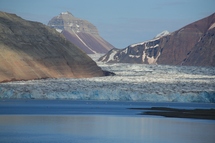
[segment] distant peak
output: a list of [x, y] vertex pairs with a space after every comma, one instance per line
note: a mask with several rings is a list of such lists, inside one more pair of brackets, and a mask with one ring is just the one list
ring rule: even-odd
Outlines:
[[72, 13], [71, 13], [67, 11], [68, 12], [61, 12], [61, 15], [67, 15], [68, 14], [73, 16]]
[[158, 34], [155, 38], [159, 38], [170, 34], [171, 33], [166, 30]]

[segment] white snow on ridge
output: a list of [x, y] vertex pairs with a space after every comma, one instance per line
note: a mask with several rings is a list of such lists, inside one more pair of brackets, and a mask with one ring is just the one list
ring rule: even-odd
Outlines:
[[135, 47], [136, 46], [145, 44], [147, 42], [142, 42], [138, 43], [130, 45], [130, 47]]
[[69, 14], [69, 12], [61, 12], [62, 15]]
[[155, 36], [157, 37], [154, 38], [161, 38], [162, 37], [170, 34], [171, 33], [166, 30], [162, 32]]
[[157, 35], [156, 36], [154, 39], [142, 42], [138, 43], [137, 43], [130, 45], [130, 47], [134, 47], [140, 45], [147, 44], [145, 43], [152, 42], [158, 40], [162, 37], [170, 34], [170, 32], [169, 32], [165, 30], [165, 31], [162, 32]]
[[208, 103], [210, 102], [215, 103], [215, 68], [188, 67], [182, 66], [178, 67], [174, 66], [147, 65], [139, 64], [107, 64], [97, 63], [105, 70], [115, 72], [117, 76], [100, 77], [80, 79], [53, 79], [29, 81], [12, 82], [0, 84], [0, 98], [19, 98], [52, 99], [61, 99], [84, 100], [102, 100], [135, 101], [167, 102], [203, 102]]
[[155, 38], [155, 39], [150, 40], [138, 43], [130, 45], [130, 47], [134, 47], [140, 45], [147, 44], [145, 43], [153, 42], [157, 40], [159, 40], [159, 38]]

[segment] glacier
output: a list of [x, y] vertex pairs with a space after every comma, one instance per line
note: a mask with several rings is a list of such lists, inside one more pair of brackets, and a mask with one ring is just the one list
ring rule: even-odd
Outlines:
[[156, 65], [132, 64], [125, 64], [121, 63], [113, 64], [108, 64], [100, 62], [96, 63], [104, 70], [114, 72], [117, 76], [96, 77], [92, 78], [74, 79], [69, 78], [36, 80], [26, 81], [20, 81], [4, 83], [0, 83], [0, 99], [59, 99], [82, 100], [100, 100], [123, 101], [135, 101], [158, 102], [192, 102], [211, 103], [215, 103], [215, 67], [198, 67], [178, 66]]

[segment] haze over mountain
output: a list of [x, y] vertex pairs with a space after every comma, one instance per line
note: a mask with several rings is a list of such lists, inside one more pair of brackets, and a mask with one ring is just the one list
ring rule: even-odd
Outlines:
[[55, 30], [41, 23], [29, 21], [27, 21], [19, 17], [14, 14], [4, 13], [6, 12], [0, 12], [0, 82], [10, 81], [15, 80], [29, 80], [33, 79], [54, 78], [73, 78], [86, 77], [103, 76], [104, 74], [100, 67], [97, 66], [95, 62], [88, 57], [84, 52], [67, 40], [59, 33]]
[[102, 53], [106, 53], [113, 48], [114, 48], [111, 44], [106, 41], [101, 37], [100, 36], [97, 29], [94, 25], [89, 22], [85, 20], [80, 19], [75, 17], [69, 12], [63, 12], [58, 16], [56, 16], [49, 21], [48, 26], [49, 26], [56, 29], [57, 31], [61, 33], [70, 41], [76, 45], [88, 54]]
[[131, 45], [123, 49], [114, 49], [110, 51], [105, 55], [99, 59], [99, 61], [113, 63], [132, 63], [155, 64], [178, 65], [204, 66], [215, 66], [215, 13], [205, 18], [190, 24], [172, 33], [165, 31], [154, 38], [154, 39]]

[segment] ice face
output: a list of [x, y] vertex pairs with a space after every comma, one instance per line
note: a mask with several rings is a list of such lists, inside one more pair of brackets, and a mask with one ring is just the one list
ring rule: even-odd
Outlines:
[[97, 63], [105, 70], [116, 73], [116, 76], [100, 77], [80, 79], [52, 79], [42, 80], [13, 82], [0, 84], [0, 98], [24, 98], [47, 99], [61, 99], [84, 100], [95, 100], [140, 101], [163, 102], [196, 102], [215, 103], [215, 67], [208, 68], [199, 67], [173, 66], [150, 65], [136, 64], [111, 64]]

